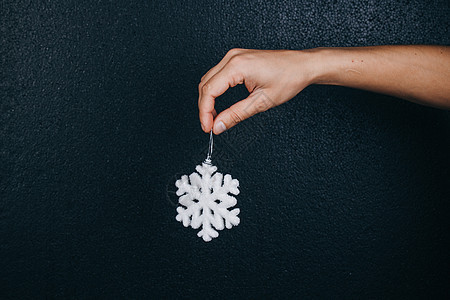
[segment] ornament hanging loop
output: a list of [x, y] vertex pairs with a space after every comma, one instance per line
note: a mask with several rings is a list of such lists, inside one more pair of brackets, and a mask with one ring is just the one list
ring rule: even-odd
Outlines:
[[210, 135], [209, 144], [207, 157], [204, 161], [203, 163], [206, 164], [210, 165], [212, 164], [211, 155], [212, 157], [213, 147], [213, 131], [211, 128]]

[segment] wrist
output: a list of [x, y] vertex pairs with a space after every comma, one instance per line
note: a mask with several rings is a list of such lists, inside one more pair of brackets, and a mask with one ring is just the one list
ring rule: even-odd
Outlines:
[[313, 48], [315, 49], [302, 50], [307, 54], [310, 68], [311, 80], [311, 84], [338, 85], [337, 71], [339, 68], [339, 56], [342, 49], [336, 48]]

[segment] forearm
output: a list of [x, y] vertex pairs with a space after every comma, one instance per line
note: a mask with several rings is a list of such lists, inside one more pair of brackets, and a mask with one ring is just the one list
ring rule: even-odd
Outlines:
[[343, 86], [367, 90], [391, 95], [426, 105], [450, 109], [450, 47], [440, 46], [377, 46], [373, 47], [341, 48], [321, 48], [308, 50], [314, 63], [314, 76], [312, 80], [312, 84], [326, 84]]

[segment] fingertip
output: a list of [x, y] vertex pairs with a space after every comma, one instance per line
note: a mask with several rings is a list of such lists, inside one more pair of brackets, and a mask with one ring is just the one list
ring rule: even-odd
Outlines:
[[224, 123], [220, 120], [216, 120], [215, 124], [214, 122], [214, 126], [213, 133], [216, 135], [218, 135], [222, 133], [227, 130], [227, 129]]
[[200, 113], [200, 120], [202, 129], [205, 133], [209, 133], [211, 131], [213, 124], [213, 117], [211, 113]]

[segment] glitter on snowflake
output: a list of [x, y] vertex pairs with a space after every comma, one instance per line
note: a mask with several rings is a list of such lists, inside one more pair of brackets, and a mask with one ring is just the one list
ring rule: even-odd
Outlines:
[[229, 229], [239, 224], [240, 220], [238, 216], [240, 210], [237, 208], [231, 210], [227, 210], [236, 205], [237, 201], [232, 195], [239, 195], [239, 181], [233, 178], [228, 174], [224, 176], [220, 173], [216, 173], [217, 167], [209, 163], [211, 161], [205, 161], [202, 165], [198, 165], [195, 170], [199, 173], [194, 172], [190, 176], [184, 175], [176, 183], [177, 190], [176, 194], [180, 196], [179, 201], [180, 206], [177, 209], [178, 214], [176, 220], [182, 222], [185, 227], [191, 226], [192, 228], [197, 229], [202, 225], [202, 228], [197, 235], [207, 242], [219, 236], [218, 230]]

